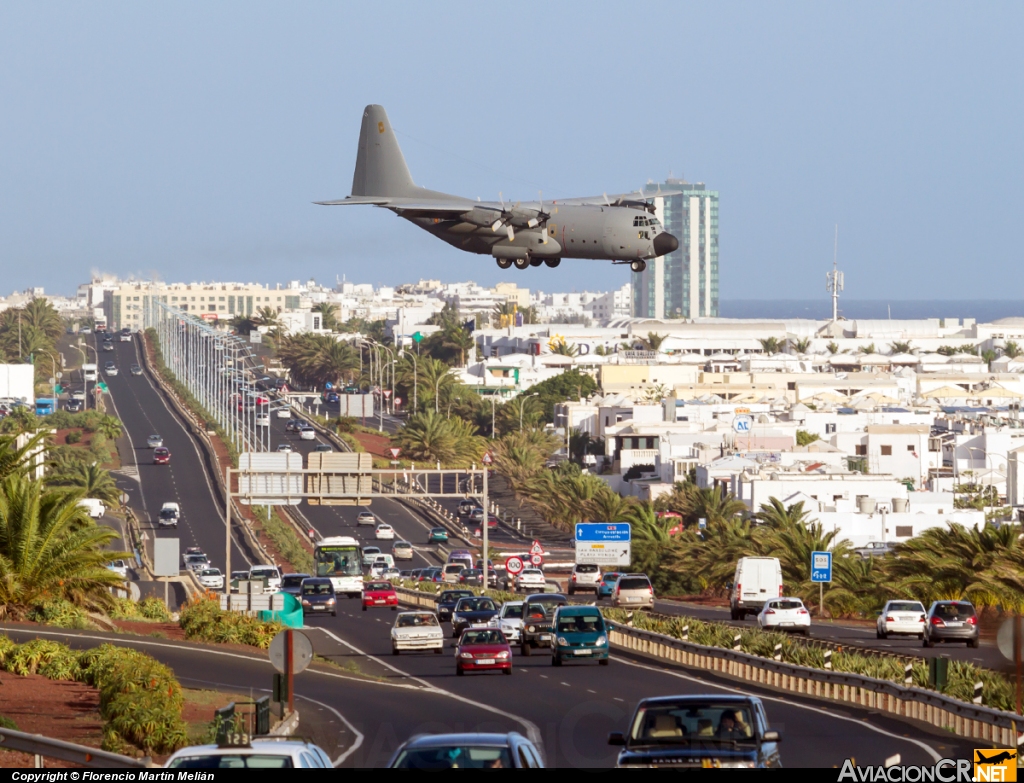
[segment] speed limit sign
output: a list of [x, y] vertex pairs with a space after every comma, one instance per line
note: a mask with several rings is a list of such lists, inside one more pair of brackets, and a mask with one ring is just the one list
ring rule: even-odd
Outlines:
[[530, 558], [530, 562], [535, 566], [540, 566], [543, 561], [543, 557], [539, 554], [533, 554]]
[[509, 574], [515, 576], [522, 572], [524, 568], [524, 564], [521, 558], [517, 556], [510, 556], [506, 561], [506, 569]]

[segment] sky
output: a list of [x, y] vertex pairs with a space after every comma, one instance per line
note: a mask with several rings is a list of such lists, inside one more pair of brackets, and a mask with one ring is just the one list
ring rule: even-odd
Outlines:
[[184, 282], [218, 280], [271, 283], [311, 279], [393, 284], [427, 278], [492, 284], [507, 279], [536, 290], [608, 290], [629, 281], [628, 268], [601, 261], [565, 260], [558, 269], [499, 270], [491, 258], [461, 253], [383, 209], [312, 205], [349, 194], [363, 106], [384, 104], [417, 185], [474, 198], [536, 199], [625, 192], [673, 174], [720, 192], [720, 294], [722, 299], [822, 298], [838, 223], [838, 260], [851, 299], [1024, 299], [1020, 221], [1024, 203], [1021, 131], [1024, 118], [1024, 3], [614, 2], [503, 3], [15, 2], [0, 2], [0, 295], [38, 285], [53, 293], [70, 293], [94, 271]]

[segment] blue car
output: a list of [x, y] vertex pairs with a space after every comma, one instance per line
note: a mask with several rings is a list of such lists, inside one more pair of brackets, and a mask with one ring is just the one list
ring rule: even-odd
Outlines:
[[602, 665], [609, 665], [609, 647], [607, 629], [600, 611], [595, 606], [564, 605], [557, 608], [552, 623], [552, 628], [555, 638], [552, 647], [552, 666], [561, 666], [565, 660], [596, 660]]
[[597, 597], [610, 597], [614, 591], [615, 583], [620, 575], [620, 572], [608, 572], [602, 575], [602, 578], [597, 590]]
[[335, 392], [327, 392], [324, 396], [325, 403], [331, 404], [335, 404], [339, 402], [339, 395]]

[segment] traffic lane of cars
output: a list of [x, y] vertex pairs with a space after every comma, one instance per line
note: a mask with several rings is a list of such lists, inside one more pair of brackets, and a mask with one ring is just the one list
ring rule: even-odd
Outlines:
[[[324, 749], [333, 760], [351, 750], [340, 766], [344, 768], [383, 768], [400, 744], [416, 734], [471, 731], [524, 732], [523, 726], [515, 720], [407, 682], [398, 687], [341, 671], [310, 669], [294, 677], [296, 702], [303, 724], [300, 733]], [[136, 648], [170, 666], [183, 686], [239, 693], [270, 694], [274, 670], [263, 651], [243, 652], [157, 640], [146, 641], [113, 633], [4, 628], [4, 632], [21, 642], [38, 637], [55, 639], [80, 650], [107, 643]], [[343, 719], [329, 710], [336, 710]]]
[[[513, 676], [490, 673], [455, 675], [455, 649], [449, 624], [443, 624], [446, 645], [441, 656], [431, 652], [391, 654], [390, 631], [396, 614], [384, 608], [362, 612], [358, 602], [339, 601], [338, 618], [310, 617], [309, 624], [327, 628], [354, 646], [401, 671], [469, 699], [504, 709], [534, 722], [541, 729], [546, 765], [566, 767], [606, 767], [614, 765], [617, 749], [607, 745], [608, 732], [624, 730], [637, 701], [645, 696], [685, 693], [728, 693], [740, 684], [694, 675], [683, 669], [672, 669], [615, 651], [609, 667], [600, 667], [595, 661], [554, 667], [546, 649], [526, 658], [513, 651]], [[743, 688], [764, 698], [771, 726], [783, 734], [782, 755], [784, 766], [829, 767], [853, 756], [860, 763], [879, 764], [898, 752], [904, 763], [930, 763], [933, 757], [910, 739], [924, 742], [942, 756], [959, 751], [967, 758], [971, 749], [950, 743], [951, 737], [927, 734], [907, 724], [856, 710], [837, 709], [822, 703], [803, 703], [770, 691]]]
[[[942, 643], [930, 648], [923, 648], [920, 640], [915, 636], [890, 635], [888, 639], [877, 639], [874, 625], [861, 627], [839, 623], [823, 622], [817, 617], [812, 615], [809, 636], [833, 643], [854, 646], [886, 652], [927, 658], [948, 656], [955, 659], [969, 661], [990, 668], [1000, 670], [1005, 668], [1006, 662], [996, 647], [983, 642], [979, 648], [969, 649], [962, 644]], [[757, 625], [756, 617], [749, 617], [742, 621], [731, 621], [728, 608], [721, 609], [680, 604], [656, 599], [654, 611], [663, 614], [695, 617], [702, 620], [720, 622], [739, 627], [752, 627]]]
[[[382, 552], [390, 553], [394, 542], [386, 540], [377, 541], [374, 534], [376, 526], [357, 526], [356, 517], [360, 511], [370, 510], [378, 521], [384, 521], [397, 531], [394, 541], [405, 540], [413, 544], [413, 558], [409, 560], [396, 560], [396, 568], [421, 568], [436, 564], [438, 559], [431, 555], [431, 548], [425, 544], [429, 526], [421, 526], [416, 518], [400, 504], [394, 501], [377, 498], [368, 507], [346, 506], [313, 506], [303, 503], [295, 509], [323, 536], [352, 536], [363, 543], [378, 546]], [[304, 464], [308, 464], [308, 456], [321, 441], [305, 441], [300, 439], [297, 433], [286, 432], [285, 426], [289, 420], [271, 417], [272, 449], [281, 443], [289, 443], [294, 451], [303, 455]]]
[[[211, 563], [224, 571], [225, 561], [222, 506], [215, 498], [206, 475], [206, 467], [191, 437], [165, 405], [163, 399], [146, 376], [141, 377], [124, 374], [107, 380], [116, 411], [130, 437], [142, 491], [128, 493], [137, 496], [136, 508], [143, 528], [154, 538], [180, 538], [182, 552], [186, 546], [199, 546], [210, 555]], [[178, 502], [181, 507], [181, 519], [177, 527], [159, 528], [155, 520], [164, 502]], [[130, 343], [114, 342], [117, 361], [123, 365], [142, 362], [137, 352], [141, 349], [137, 340]], [[168, 465], [153, 464], [153, 449], [146, 448], [147, 438], [159, 434], [172, 455]], [[240, 566], [249, 562], [233, 541], [232, 564]]]

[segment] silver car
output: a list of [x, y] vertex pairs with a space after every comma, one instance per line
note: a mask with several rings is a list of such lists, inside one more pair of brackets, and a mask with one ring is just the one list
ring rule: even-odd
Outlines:
[[611, 599], [612, 605], [616, 607], [632, 607], [653, 609], [654, 601], [654, 591], [649, 578], [644, 574], [621, 574], [612, 590]]
[[163, 440], [161, 436], [155, 434], [147, 437], [147, 448], [157, 448], [163, 446]]

